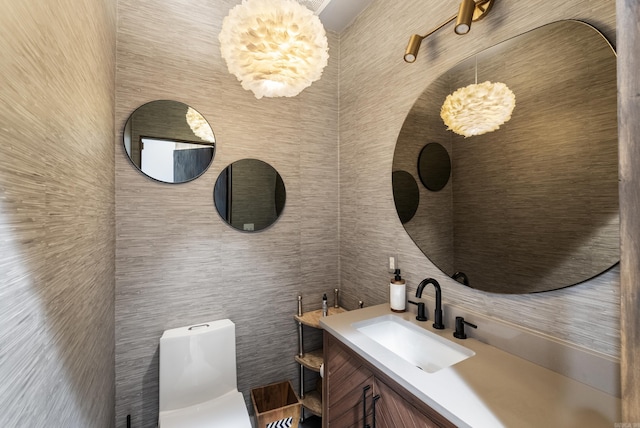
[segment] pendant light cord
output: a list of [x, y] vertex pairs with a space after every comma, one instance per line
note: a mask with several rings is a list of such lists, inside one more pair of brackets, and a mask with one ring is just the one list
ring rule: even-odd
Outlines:
[[477, 84], [478, 80], [477, 75], [478, 77], [478, 72], [477, 59], [477, 55], [475, 55], [475, 84]]

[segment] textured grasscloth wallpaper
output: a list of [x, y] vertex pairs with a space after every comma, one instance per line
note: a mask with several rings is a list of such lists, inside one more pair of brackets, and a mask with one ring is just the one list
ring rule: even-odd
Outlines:
[[[226, 317], [236, 323], [239, 388], [247, 398], [251, 388], [290, 378], [297, 387], [298, 370], [293, 357], [297, 350], [296, 325], [293, 318], [297, 308], [297, 295], [302, 293], [305, 309], [319, 309], [323, 292], [330, 292], [339, 284], [338, 249], [338, 39], [330, 34], [330, 61], [320, 80], [294, 98], [256, 99], [251, 92], [243, 90], [220, 56], [218, 37], [222, 21], [236, 1], [183, 0], [162, 2], [119, 0], [118, 25], [115, 156], [116, 173], [116, 425], [123, 428], [128, 413], [136, 427], [154, 427], [158, 419], [158, 342], [163, 330]], [[190, 183], [171, 185], [154, 182], [134, 169], [124, 154], [121, 138], [126, 119], [137, 106], [155, 99], [172, 99], [189, 104], [202, 114], [213, 127], [217, 143], [215, 160], [205, 174]], [[286, 184], [287, 200], [281, 217], [272, 227], [253, 234], [236, 231], [221, 220], [214, 207], [212, 191], [219, 173], [229, 164], [243, 158], [259, 158], [276, 168]], [[309, 339], [319, 340], [309, 332]]]
[[2, 82], [0, 86], [0, 410], [0, 427], [113, 427], [114, 389], [114, 161], [112, 141], [114, 137], [115, 47], [116, 5], [113, 1], [73, 0], [46, 2], [30, 0], [18, 2], [2, 2], [0, 17], [0, 74]]
[[455, 3], [412, 0], [397, 2], [380, 0], [373, 3], [341, 37], [340, 101], [340, 257], [342, 290], [354, 294], [365, 295], [368, 305], [387, 301], [388, 281], [386, 262], [388, 254], [399, 253], [401, 268], [411, 293], [421, 279], [433, 276], [442, 284], [444, 302], [518, 324], [561, 340], [565, 340], [614, 357], [619, 356], [619, 272], [617, 268], [587, 283], [561, 290], [541, 294], [504, 296], [471, 290], [446, 277], [423, 255], [405, 232], [395, 212], [391, 188], [391, 169], [395, 143], [405, 117], [415, 101], [430, 83], [447, 69], [478, 51], [538, 26], [561, 19], [579, 19], [594, 25], [613, 42], [615, 37], [615, 2], [578, 1], [556, 2], [550, 8], [540, 1], [529, 2], [498, 0], [486, 20], [473, 24], [469, 36], [456, 36], [450, 25], [424, 41], [416, 63], [405, 64], [401, 58], [411, 33], [425, 34], [456, 11]]
[[[524, 296], [501, 296], [468, 290], [439, 273], [406, 235], [394, 211], [390, 176], [395, 142], [405, 116], [423, 89], [440, 73], [472, 53], [547, 22], [568, 18], [586, 20], [614, 40], [615, 3], [573, 0], [542, 8], [543, 2], [499, 1], [486, 21], [475, 23], [468, 37], [456, 37], [448, 27], [426, 41], [417, 62], [409, 66], [400, 59], [410, 33], [424, 33], [453, 13], [456, 5], [437, 2], [377, 0], [340, 38], [330, 34], [331, 59], [322, 79], [296, 98], [257, 100], [228, 73], [220, 57], [217, 36], [223, 18], [236, 1], [183, 0], [167, 2], [119, 0], [116, 49], [116, 2], [58, 1], [52, 4], [30, 0], [3, 4], [0, 25], [2, 91], [0, 138], [0, 329], [0, 426], [111, 427], [115, 376], [116, 426], [124, 426], [126, 414], [132, 413], [134, 426], [155, 426], [157, 415], [158, 338], [165, 329], [218, 318], [231, 318], [237, 325], [239, 387], [246, 395], [251, 387], [287, 378], [297, 380], [295, 323], [296, 295], [304, 295], [305, 310], [319, 308], [321, 295], [340, 283], [346, 305], [353, 308], [359, 298], [369, 305], [387, 301], [386, 255], [397, 252], [411, 291], [425, 275], [441, 280], [445, 302], [477, 311], [616, 357], [619, 353], [618, 269], [588, 283], [555, 292]], [[213, 166], [197, 181], [175, 186], [153, 182], [134, 169], [124, 155], [120, 133], [129, 114], [138, 106], [153, 99], [175, 99], [192, 105], [212, 123], [219, 144]], [[224, 224], [216, 214], [211, 195], [217, 174], [231, 162], [248, 157], [263, 159], [278, 169], [287, 187], [287, 202], [282, 219], [260, 234], [241, 233]], [[115, 251], [116, 368], [114, 373], [114, 247]], [[117, 59], [114, 138], [114, 54]]]

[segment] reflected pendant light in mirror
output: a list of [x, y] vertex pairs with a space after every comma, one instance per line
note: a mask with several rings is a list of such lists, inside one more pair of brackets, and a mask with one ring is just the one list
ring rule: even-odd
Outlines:
[[212, 163], [215, 153], [215, 139], [212, 128], [203, 116], [193, 108], [183, 103], [169, 100], [157, 100], [142, 105], [133, 112], [126, 123], [123, 135], [125, 151], [133, 165], [144, 174], [155, 180], [166, 183], [182, 183], [190, 181], [202, 175]]
[[476, 83], [458, 89], [447, 97], [441, 108], [441, 117], [449, 130], [466, 137], [480, 135], [497, 130], [502, 125], [510, 120], [515, 104], [515, 96], [505, 83], [486, 81], [480, 84]]
[[225, 168], [220, 174], [215, 184], [213, 196], [217, 212], [225, 222], [236, 229], [249, 232], [262, 230], [272, 225], [279, 217], [283, 211], [286, 199], [286, 189], [281, 176], [272, 166], [263, 161], [255, 159], [243, 159], [233, 163]]
[[477, 55], [475, 61], [475, 83], [458, 89], [446, 97], [441, 109], [440, 114], [447, 129], [466, 137], [480, 135], [497, 130], [503, 124], [510, 120], [515, 104], [515, 96], [505, 83], [488, 81], [478, 84]]

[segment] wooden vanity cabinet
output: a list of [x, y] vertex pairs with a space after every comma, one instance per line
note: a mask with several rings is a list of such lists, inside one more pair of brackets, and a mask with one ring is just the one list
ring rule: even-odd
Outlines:
[[[418, 428], [455, 427], [455, 425], [407, 391], [401, 386], [366, 361], [325, 330], [324, 335], [323, 428], [364, 428], [368, 425], [372, 428]], [[375, 400], [375, 415], [374, 412], [374, 396]]]
[[[350, 350], [344, 346], [340, 345], [336, 339], [325, 331], [324, 336], [324, 346], [323, 411], [323, 426], [332, 428], [363, 427], [364, 414], [365, 410], [364, 401], [371, 403], [373, 392], [372, 386], [374, 380], [373, 373], [364, 365], [362, 360], [353, 358]], [[367, 417], [372, 414], [371, 406], [367, 406]]]

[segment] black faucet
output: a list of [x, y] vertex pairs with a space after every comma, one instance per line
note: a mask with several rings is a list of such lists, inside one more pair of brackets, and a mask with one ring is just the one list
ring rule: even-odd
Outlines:
[[416, 291], [416, 298], [421, 298], [425, 285], [432, 284], [435, 288], [436, 307], [434, 313], [434, 319], [433, 328], [438, 329], [444, 329], [443, 318], [442, 306], [441, 299], [441, 289], [439, 283], [435, 279], [431, 278], [427, 278], [420, 282]]

